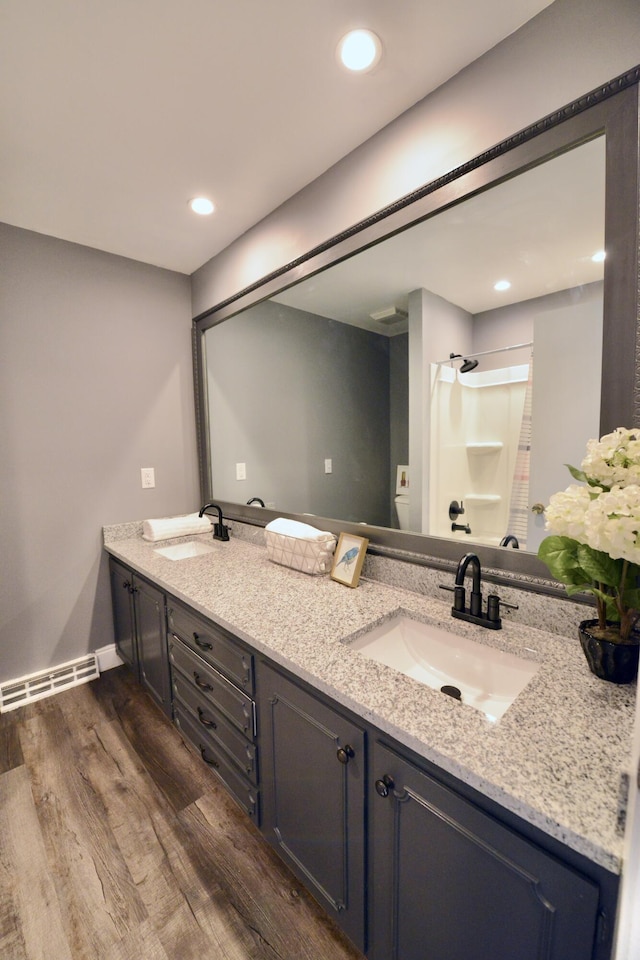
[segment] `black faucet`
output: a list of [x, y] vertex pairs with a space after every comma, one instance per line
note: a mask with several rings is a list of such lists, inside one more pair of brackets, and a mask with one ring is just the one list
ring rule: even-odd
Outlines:
[[519, 542], [516, 536], [511, 534], [508, 534], [500, 540], [499, 546], [506, 547], [512, 545], [514, 549], [519, 549]]
[[[444, 585], [440, 585], [442, 589], [453, 590], [454, 594], [454, 602], [451, 612], [453, 617], [471, 622], [490, 629], [501, 629], [500, 606], [500, 598], [495, 594], [489, 594], [487, 601], [486, 614], [482, 608], [481, 575], [481, 565], [478, 556], [472, 553], [468, 553], [463, 556], [458, 565], [456, 573], [455, 584], [454, 588]], [[464, 582], [468, 566], [472, 566], [472, 587], [469, 607], [466, 606], [466, 594]], [[504, 606], [517, 610], [517, 606], [503, 602]]]
[[222, 510], [220, 506], [214, 503], [207, 503], [200, 508], [199, 517], [201, 517], [206, 513], [209, 508], [213, 508], [217, 511], [218, 521], [213, 523], [213, 538], [224, 541], [229, 541], [229, 531], [228, 526], [224, 525], [223, 521]]
[[455, 581], [456, 588], [454, 592], [454, 612], [465, 612], [465, 598], [464, 581], [468, 565], [472, 565], [472, 589], [470, 603], [469, 614], [476, 617], [481, 616], [482, 610], [481, 575], [481, 565], [478, 556], [472, 553], [466, 553], [458, 564]]
[[459, 504], [456, 500], [452, 500], [449, 506], [449, 517], [451, 521], [451, 532], [463, 531], [467, 534], [471, 534], [471, 529], [468, 523], [465, 524], [457, 523], [457, 519], [460, 515], [465, 513], [464, 505], [462, 499]]
[[468, 523], [466, 524], [460, 524], [453, 522], [451, 524], [451, 531], [454, 532], [459, 531], [463, 531], [467, 534], [471, 534], [471, 529]]
[[265, 508], [265, 504], [263, 500], [261, 498], [257, 497], [252, 497], [247, 501], [246, 505], [252, 505], [253, 503], [257, 503], [260, 507]]

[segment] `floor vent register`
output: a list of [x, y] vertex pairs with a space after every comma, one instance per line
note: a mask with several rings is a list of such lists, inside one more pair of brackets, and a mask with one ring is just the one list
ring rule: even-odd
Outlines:
[[0, 713], [11, 710], [97, 678], [100, 674], [97, 658], [93, 653], [84, 657], [66, 663], [53, 668], [0, 684]]

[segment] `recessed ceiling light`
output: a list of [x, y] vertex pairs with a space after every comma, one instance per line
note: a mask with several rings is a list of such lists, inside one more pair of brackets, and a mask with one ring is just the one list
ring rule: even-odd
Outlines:
[[346, 34], [341, 40], [337, 49], [338, 58], [344, 67], [353, 72], [365, 72], [373, 69], [381, 59], [382, 47], [381, 42], [377, 35], [368, 29], [356, 29]]
[[594, 263], [598, 263], [605, 260], [606, 254], [604, 250], [602, 250], [595, 253], [591, 258]]
[[194, 212], [201, 215], [210, 215], [214, 210], [214, 204], [209, 199], [202, 197], [198, 197], [191, 200], [189, 205]]
[[511, 287], [511, 283], [507, 280], [500, 280], [494, 284], [494, 290], [499, 291], [506, 291]]

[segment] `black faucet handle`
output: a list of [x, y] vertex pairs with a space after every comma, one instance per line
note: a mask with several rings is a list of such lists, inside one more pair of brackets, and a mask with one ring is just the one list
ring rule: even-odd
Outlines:
[[505, 601], [495, 594], [489, 594], [487, 601], [487, 619], [492, 622], [500, 623], [500, 614], [501, 606], [506, 608], [515, 610], [518, 609], [518, 605], [512, 604]]
[[440, 584], [438, 588], [454, 593], [454, 601], [452, 611], [465, 611], [465, 587], [457, 585], [452, 587], [448, 585]]
[[454, 586], [454, 599], [453, 610], [458, 611], [465, 611], [465, 588], [461, 586]]
[[459, 504], [457, 500], [451, 500], [449, 507], [449, 519], [454, 522], [458, 516], [465, 513], [464, 505], [462, 499]]
[[487, 619], [492, 622], [500, 622], [500, 598], [495, 594], [490, 594], [487, 599]]

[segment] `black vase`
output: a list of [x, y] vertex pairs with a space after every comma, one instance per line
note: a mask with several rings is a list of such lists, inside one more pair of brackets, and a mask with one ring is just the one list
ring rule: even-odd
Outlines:
[[582, 621], [579, 625], [579, 635], [582, 648], [592, 673], [601, 679], [618, 684], [625, 684], [633, 682], [637, 678], [640, 648], [637, 636], [633, 642], [625, 643], [616, 643], [595, 636], [591, 633], [591, 629], [598, 626], [598, 619]]

